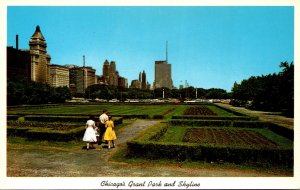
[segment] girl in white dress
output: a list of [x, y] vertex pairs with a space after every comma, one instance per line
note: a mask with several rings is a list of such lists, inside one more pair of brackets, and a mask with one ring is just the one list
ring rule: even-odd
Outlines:
[[93, 145], [94, 142], [97, 142], [97, 138], [96, 137], [94, 128], [96, 127], [95, 124], [94, 119], [93, 121], [93, 116], [90, 116], [89, 119], [86, 124], [86, 130], [83, 137], [83, 141], [87, 143], [87, 150], [89, 150], [89, 146], [91, 143], [91, 148], [94, 148]]

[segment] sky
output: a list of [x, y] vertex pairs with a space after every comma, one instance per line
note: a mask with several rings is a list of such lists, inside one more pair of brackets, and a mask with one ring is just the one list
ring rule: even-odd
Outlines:
[[118, 6], [7, 6], [7, 46], [15, 46], [15, 36], [19, 34], [19, 49], [29, 49], [29, 41], [34, 32], [37, 25], [39, 25], [47, 44], [47, 51], [51, 58], [51, 64], [65, 65], [66, 64], [83, 65], [83, 54], [85, 58], [86, 65], [95, 68], [97, 75], [102, 75], [102, 67], [105, 60], [115, 61], [120, 75], [128, 79], [130, 85], [131, 80], [138, 79], [139, 72], [145, 70], [148, 82], [153, 85], [154, 77], [154, 61], [166, 59], [166, 41], [168, 41], [168, 61], [171, 65], [172, 78], [174, 86], [185, 85], [185, 80], [191, 86], [199, 88], [221, 88], [230, 92], [235, 81], [239, 83], [243, 80], [253, 76], [258, 76], [281, 72], [280, 63], [286, 61], [290, 62], [294, 61], [294, 7], [290, 6], [128, 6], [124, 7]]

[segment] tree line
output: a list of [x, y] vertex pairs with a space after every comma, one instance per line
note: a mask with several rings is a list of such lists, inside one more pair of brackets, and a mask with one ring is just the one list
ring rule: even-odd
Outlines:
[[71, 99], [72, 95], [68, 87], [52, 87], [47, 84], [38, 83], [33, 81], [19, 80], [15, 79], [7, 80], [7, 105], [12, 106], [10, 105], [32, 104], [38, 104], [57, 103], [61, 103], [65, 102], [66, 99]]
[[290, 64], [287, 62], [281, 62], [279, 66], [283, 70], [280, 72], [267, 75], [257, 76], [253, 76], [247, 79], [242, 80], [240, 84], [235, 82], [232, 88], [232, 97], [231, 104], [237, 106], [244, 106], [248, 108], [256, 110], [273, 111], [278, 111], [282, 112], [286, 115], [293, 117], [294, 113], [294, 65], [292, 61]]
[[174, 98], [182, 100], [193, 99], [197, 98], [208, 99], [225, 99], [230, 98], [230, 93], [228, 93], [223, 89], [215, 88], [207, 89], [190, 87], [186, 88], [179, 89], [157, 88], [153, 90], [143, 90], [135, 88], [126, 88], [111, 86], [100, 84], [95, 84], [97, 85], [92, 85], [88, 87], [85, 91], [84, 97], [88, 99], [103, 99], [108, 100], [113, 99], [117, 99], [121, 101], [125, 101], [127, 99], [159, 99], [166, 98]]

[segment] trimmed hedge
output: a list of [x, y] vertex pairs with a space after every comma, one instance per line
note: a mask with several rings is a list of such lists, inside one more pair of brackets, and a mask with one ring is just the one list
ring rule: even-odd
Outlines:
[[192, 126], [200, 126], [198, 127], [205, 126], [218, 126], [222, 127], [227, 126], [225, 127], [231, 126], [232, 122], [231, 121], [221, 120], [189, 120], [177, 119], [173, 119], [168, 122], [172, 125]]
[[25, 128], [19, 128], [11, 127], [7, 128], [7, 135], [10, 136], [18, 136], [25, 137], [31, 140], [39, 140], [58, 141], [73, 141], [73, 140], [77, 141], [81, 141], [83, 137], [83, 135], [85, 131], [85, 127], [81, 126], [83, 127], [78, 127], [74, 129], [67, 131], [47, 130], [40, 130]]
[[294, 140], [294, 130], [292, 129], [287, 128], [273, 123], [269, 123], [270, 126], [269, 127], [270, 130], [274, 132], [291, 140]]
[[293, 149], [276, 148], [272, 148], [240, 147], [224, 147], [208, 145], [201, 145], [189, 143], [175, 144], [159, 142], [148, 141], [138, 141], [136, 140], [134, 141], [127, 142], [128, 149], [127, 150], [127, 157], [141, 157], [151, 159], [159, 159], [163, 158], [181, 161], [189, 160], [194, 161], [219, 162], [229, 162], [239, 164], [245, 164], [259, 166], [278, 166], [292, 168], [294, 163], [293, 154]]
[[164, 119], [164, 115], [153, 115], [152, 119]]
[[29, 129], [27, 128], [20, 128], [12, 127], [8, 127], [7, 130], [7, 136], [13, 136], [26, 137], [26, 134]]
[[242, 116], [199, 116], [187, 115], [185, 116], [172, 116], [172, 119], [190, 119], [207, 120], [229, 120], [233, 121], [240, 120], [251, 121], [258, 120], [258, 117]]
[[[38, 122], [53, 123], [57, 123], [62, 122], [63, 124], [72, 123], [80, 123], [85, 124], [88, 119], [89, 119], [89, 115], [81, 116], [83, 115], [74, 116], [76, 115], [63, 115], [65, 116], [57, 115], [46, 115], [40, 114], [42, 115], [17, 115], [7, 116], [8, 122], [8, 123], [12, 120], [16, 120], [20, 117], [24, 117], [25, 121]], [[123, 122], [123, 118], [119, 117], [114, 117], [113, 120], [116, 125], [124, 123]], [[99, 121], [99, 116], [94, 116], [94, 120], [97, 121]]]
[[149, 115], [145, 114], [135, 115], [129, 115], [123, 114], [125, 115], [121, 114], [119, 115], [113, 115], [113, 117], [121, 117], [125, 119], [132, 119], [136, 118], [141, 119], [150, 119]]
[[34, 128], [36, 127], [51, 128], [55, 130], [59, 129], [63, 130], [67, 130], [76, 128], [79, 126], [84, 126], [84, 124], [80, 123], [81, 124], [76, 123], [72, 123], [66, 122], [65, 123], [59, 122], [54, 122], [48, 123], [50, 122], [45, 122], [27, 121], [20, 122], [18, 121], [9, 121], [8, 120], [7, 125], [11, 127], [26, 128]]

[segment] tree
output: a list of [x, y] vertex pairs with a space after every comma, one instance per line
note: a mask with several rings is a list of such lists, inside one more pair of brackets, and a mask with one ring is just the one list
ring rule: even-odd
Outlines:
[[256, 76], [251, 76], [250, 78], [242, 80], [241, 85], [235, 82], [232, 88], [232, 104], [239, 104], [246, 105], [251, 109], [271, 111], [282, 111], [285, 115], [293, 116], [294, 112], [294, 68], [293, 61], [290, 65], [288, 62], [281, 62], [280, 66], [283, 70], [277, 74], [276, 73], [263, 76], [265, 75], [254, 77]]

